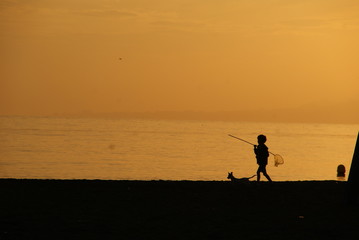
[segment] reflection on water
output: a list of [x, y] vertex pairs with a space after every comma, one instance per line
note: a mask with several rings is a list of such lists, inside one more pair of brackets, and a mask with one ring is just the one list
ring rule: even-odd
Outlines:
[[228, 137], [229, 133], [255, 143], [258, 134], [264, 134], [268, 137], [267, 144], [270, 151], [284, 157], [284, 164], [274, 168], [273, 156], [270, 157], [267, 171], [274, 181], [299, 180], [336, 180], [337, 168], [339, 164], [350, 166], [359, 125], [329, 124], [258, 123], [197, 121], [168, 121], [68, 118], [0, 117], [0, 178], [47, 178], [70, 179], [128, 179], [151, 180], [155, 179], [178, 180], [226, 180], [227, 172], [232, 172], [239, 178], [251, 176], [256, 173], [257, 167], [252, 147], [247, 144]]

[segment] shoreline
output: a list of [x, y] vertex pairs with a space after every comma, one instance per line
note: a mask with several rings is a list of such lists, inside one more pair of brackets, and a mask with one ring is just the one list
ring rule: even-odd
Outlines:
[[247, 239], [359, 239], [358, 205], [350, 206], [346, 205], [346, 194], [347, 182], [333, 181], [307, 181], [263, 182], [233, 183], [229, 181], [177, 181], [155, 180], [151, 181], [131, 180], [49, 180], [27, 179], [0, 179], [0, 187], [2, 194], [0, 201], [0, 239]]
[[[188, 180], [184, 179], [180, 180], [166, 179], [155, 179], [151, 180], [133, 179], [79, 179], [68, 179], [46, 178], [10, 178], [4, 177], [6, 178], [0, 178], [0, 182], [5, 181], [65, 181], [82, 181], [87, 182], [85, 181], [92, 182], [90, 181], [109, 182], [206, 182], [210, 183], [217, 182], [231, 182], [231, 181], [227, 179], [219, 180]], [[314, 182], [312, 183], [319, 182], [317, 183], [324, 182], [331, 182], [346, 183], [348, 179], [342, 180], [337, 180], [331, 179], [329, 180], [293, 180], [277, 181], [273, 181], [273, 183], [286, 183], [307, 182]], [[260, 183], [264, 183], [269, 182], [266, 180], [261, 180]], [[257, 182], [256, 180], [249, 180], [250, 183]]]

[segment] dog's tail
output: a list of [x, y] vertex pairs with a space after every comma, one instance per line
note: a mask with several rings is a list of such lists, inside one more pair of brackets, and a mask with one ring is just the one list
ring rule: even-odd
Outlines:
[[252, 176], [247, 179], [250, 179], [256, 176], [256, 174]]

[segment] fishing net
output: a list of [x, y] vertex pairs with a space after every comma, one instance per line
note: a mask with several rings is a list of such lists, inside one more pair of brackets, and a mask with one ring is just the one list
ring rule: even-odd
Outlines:
[[277, 167], [280, 165], [284, 164], [284, 160], [282, 156], [278, 154], [274, 154], [274, 165]]

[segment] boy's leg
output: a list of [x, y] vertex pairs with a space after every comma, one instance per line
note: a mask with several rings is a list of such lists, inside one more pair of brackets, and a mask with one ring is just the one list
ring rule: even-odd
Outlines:
[[262, 170], [261, 166], [259, 166], [257, 172], [257, 180], [259, 183], [260, 179], [260, 173]]
[[263, 170], [264, 171], [262, 171], [264, 176], [266, 177], [269, 182], [273, 182], [272, 181], [270, 177], [267, 173], [266, 171], [266, 167], [264, 165]]
[[264, 174], [264, 175], [268, 180], [269, 182], [273, 182], [272, 181], [269, 175], [268, 174]]

